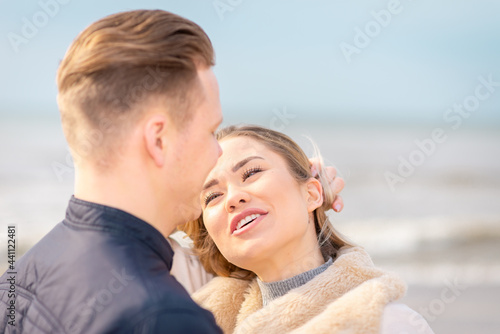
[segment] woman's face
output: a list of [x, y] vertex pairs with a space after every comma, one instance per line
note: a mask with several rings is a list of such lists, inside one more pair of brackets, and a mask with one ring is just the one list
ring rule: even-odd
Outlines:
[[259, 267], [282, 261], [290, 263], [302, 259], [312, 251], [317, 251], [317, 241], [313, 221], [309, 222], [310, 214], [320, 205], [321, 189], [315, 178], [301, 185], [291, 175], [283, 158], [254, 139], [242, 136], [224, 139], [220, 142], [223, 152], [214, 169], [210, 172], [201, 195], [204, 222], [208, 232], [225, 258], [230, 262], [242, 268], [258, 273]]

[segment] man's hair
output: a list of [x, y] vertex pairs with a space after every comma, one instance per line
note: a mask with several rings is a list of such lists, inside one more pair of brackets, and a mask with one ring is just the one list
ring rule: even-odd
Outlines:
[[[218, 141], [236, 137], [245, 137], [255, 140], [283, 158], [291, 175], [299, 184], [303, 184], [312, 177], [310, 161], [298, 144], [285, 134], [259, 126], [246, 125], [248, 126], [229, 126], [218, 131], [216, 137]], [[222, 254], [209, 234], [201, 215], [198, 219], [187, 223], [178, 228], [183, 231], [193, 240], [194, 249], [206, 271], [219, 276], [249, 280], [255, 277], [254, 273], [239, 267], [229, 262]], [[316, 147], [315, 152], [316, 157], [320, 162], [317, 178], [322, 186], [323, 204], [314, 211], [314, 222], [319, 247], [325, 259], [336, 256], [337, 250], [345, 246], [353, 245], [338, 232], [334, 228], [330, 222], [326, 213], [331, 207], [335, 197], [330, 188], [320, 153]]]
[[75, 159], [88, 157], [97, 161], [106, 160], [118, 146], [131, 128], [142, 116], [144, 107], [152, 101], [158, 102], [165, 107], [166, 112], [176, 126], [180, 127], [192, 117], [190, 110], [194, 103], [199, 103], [202, 99], [199, 80], [197, 74], [197, 67], [209, 67], [214, 65], [214, 52], [210, 39], [197, 24], [180, 16], [161, 10], [136, 10], [110, 15], [92, 24], [79, 34], [70, 47], [61, 63], [57, 73], [58, 101], [64, 132]]

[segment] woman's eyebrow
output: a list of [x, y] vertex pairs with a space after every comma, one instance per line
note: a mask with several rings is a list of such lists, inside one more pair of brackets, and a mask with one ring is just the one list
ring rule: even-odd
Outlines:
[[264, 160], [265, 159], [259, 156], [251, 156], [242, 160], [233, 166], [232, 171], [233, 173], [240, 169], [241, 168], [250, 161], [256, 159], [260, 159]]
[[204, 185], [202, 191], [203, 191], [209, 188], [218, 184], [219, 182], [218, 180], [214, 179], [211, 180]]
[[[264, 160], [265, 159], [259, 156], [251, 156], [242, 160], [233, 166], [232, 171], [233, 173], [237, 171], [241, 168], [246, 164], [252, 160], [256, 159], [260, 159]], [[212, 179], [206, 183], [203, 187], [202, 191], [203, 191], [209, 188], [218, 184], [220, 182], [216, 179]]]

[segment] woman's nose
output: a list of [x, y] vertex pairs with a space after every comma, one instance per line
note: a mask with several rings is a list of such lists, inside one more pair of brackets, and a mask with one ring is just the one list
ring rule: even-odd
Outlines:
[[250, 196], [247, 192], [242, 189], [238, 187], [232, 187], [228, 189], [228, 190], [226, 198], [226, 211], [228, 212], [232, 212], [242, 205], [249, 202], [250, 198]]

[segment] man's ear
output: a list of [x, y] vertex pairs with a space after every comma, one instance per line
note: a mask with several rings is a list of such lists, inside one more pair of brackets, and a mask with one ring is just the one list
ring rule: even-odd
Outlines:
[[306, 183], [306, 188], [307, 192], [306, 197], [307, 202], [308, 212], [312, 212], [319, 207], [321, 207], [323, 203], [323, 190], [320, 181], [314, 178], [310, 178]]
[[165, 161], [167, 145], [167, 138], [168, 120], [166, 115], [157, 114], [148, 118], [145, 124], [143, 129], [144, 133], [144, 138], [147, 152], [152, 159], [158, 167], [162, 167], [164, 165]]

